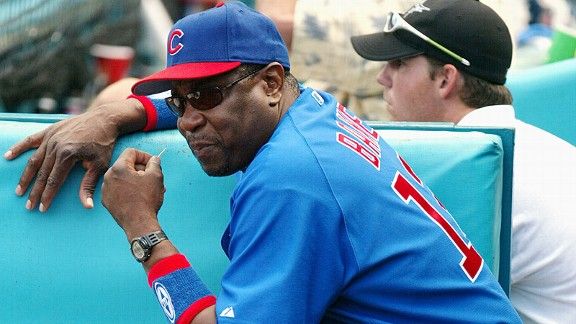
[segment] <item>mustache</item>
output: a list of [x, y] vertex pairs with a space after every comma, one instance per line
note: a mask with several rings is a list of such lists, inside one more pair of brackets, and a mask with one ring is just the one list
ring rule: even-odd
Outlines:
[[199, 150], [205, 147], [210, 146], [222, 146], [221, 140], [215, 137], [199, 134], [193, 133], [188, 133], [184, 135], [184, 139], [185, 138], [189, 146], [193, 150]]

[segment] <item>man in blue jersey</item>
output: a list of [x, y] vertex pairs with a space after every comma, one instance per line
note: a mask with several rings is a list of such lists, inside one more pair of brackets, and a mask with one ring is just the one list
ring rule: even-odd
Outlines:
[[[74, 160], [82, 160], [88, 168], [84, 203], [89, 207], [90, 186], [108, 160], [117, 136], [140, 129], [150, 130], [177, 126], [207, 175], [221, 176], [239, 173], [231, 199], [231, 219], [221, 244], [230, 261], [217, 298], [206, 288], [186, 259], [165, 235], [156, 217], [163, 201], [164, 188], [159, 157], [127, 148], [103, 177], [102, 200], [131, 243], [132, 252], [147, 272], [148, 280], [170, 322], [291, 323], [346, 322], [497, 322], [516, 323], [520, 320], [495, 278], [453, 219], [401, 157], [374, 131], [328, 94], [300, 86], [289, 71], [290, 65], [286, 48], [272, 21], [238, 2], [228, 2], [213, 9], [178, 20], [169, 35], [167, 68], [136, 83], [129, 99], [59, 123], [11, 148], [10, 159], [33, 147], [39, 147], [24, 172], [18, 191], [27, 190], [32, 174], [37, 175], [27, 207], [46, 210], [62, 178], [62, 171]], [[170, 90], [168, 98], [145, 97]]]

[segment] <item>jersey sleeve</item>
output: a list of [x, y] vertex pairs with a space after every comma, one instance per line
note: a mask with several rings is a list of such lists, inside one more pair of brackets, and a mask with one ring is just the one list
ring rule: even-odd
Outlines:
[[127, 98], [134, 98], [140, 101], [143, 105], [146, 111], [147, 121], [143, 131], [148, 131], [164, 129], [172, 129], [176, 128], [176, 123], [177, 119], [175, 115], [171, 112], [166, 103], [164, 98], [160, 98], [151, 96], [145, 96], [131, 95]]

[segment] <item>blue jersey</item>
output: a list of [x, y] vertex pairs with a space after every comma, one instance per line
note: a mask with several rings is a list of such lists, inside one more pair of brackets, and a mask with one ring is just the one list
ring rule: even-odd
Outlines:
[[240, 176], [231, 199], [231, 220], [222, 240], [222, 245], [230, 260], [216, 304], [218, 321], [234, 323], [260, 323], [373, 322], [407, 323], [424, 322], [521, 322], [498, 283], [451, 216], [401, 158], [381, 137], [328, 94], [302, 88], [302, 93], [285, 115], [268, 142], [260, 149], [252, 162]]

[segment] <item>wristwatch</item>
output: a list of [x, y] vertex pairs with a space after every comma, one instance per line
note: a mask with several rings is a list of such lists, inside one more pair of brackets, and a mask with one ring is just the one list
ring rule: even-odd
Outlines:
[[143, 236], [135, 238], [131, 241], [131, 251], [133, 255], [138, 262], [144, 262], [150, 258], [153, 247], [162, 241], [168, 239], [164, 232], [160, 230], [160, 231], [151, 232]]

